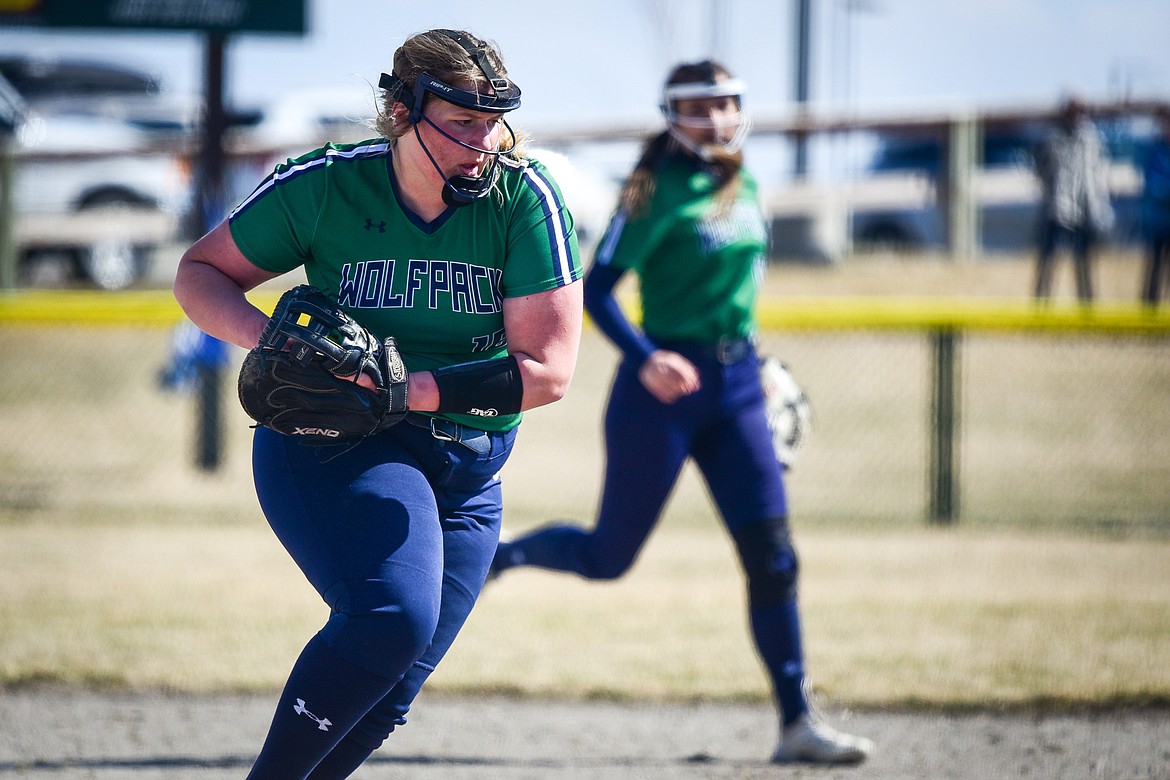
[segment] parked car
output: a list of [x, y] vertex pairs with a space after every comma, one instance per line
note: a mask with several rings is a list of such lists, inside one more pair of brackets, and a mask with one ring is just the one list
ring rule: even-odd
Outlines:
[[80, 97], [136, 96], [160, 93], [160, 85], [157, 79], [147, 73], [126, 65], [82, 58], [64, 58], [23, 55], [0, 56], [0, 75], [32, 105], [57, 99], [70, 99]]
[[148, 275], [156, 247], [172, 235], [189, 198], [187, 169], [176, 145], [193, 129], [195, 110], [180, 111], [149, 77], [114, 64], [8, 58], [0, 61], [0, 79], [14, 78], [5, 90], [20, 93], [24, 109], [14, 123], [8, 147], [16, 162], [13, 185], [19, 278], [28, 285], [77, 280], [105, 289], [123, 289]]
[[[938, 206], [938, 187], [945, 186], [943, 146], [939, 138], [888, 138], [882, 142], [857, 190], [886, 189], [887, 197], [862, 199], [852, 209], [851, 234], [855, 248], [885, 247], [906, 250], [942, 250], [946, 245], [946, 214]], [[973, 184], [982, 249], [993, 252], [1026, 250], [1034, 246], [1039, 204], [1039, 185], [1035, 175], [1034, 153], [1046, 130], [1041, 125], [1028, 125], [1009, 131], [990, 132], [983, 137], [980, 161]], [[1117, 245], [1130, 245], [1140, 240], [1138, 201], [1141, 181], [1133, 162], [1150, 135], [1142, 120], [1127, 119], [1100, 124], [1111, 159], [1110, 182], [1116, 221], [1105, 241]]]
[[29, 284], [46, 281], [46, 274], [84, 280], [104, 289], [120, 289], [143, 279], [149, 273], [155, 248], [172, 234], [188, 198], [186, 166], [180, 157], [168, 151], [149, 151], [149, 137], [142, 131], [120, 121], [93, 117], [31, 115], [18, 127], [14, 147], [16, 166], [14, 193], [17, 216], [18, 259], [22, 278]]

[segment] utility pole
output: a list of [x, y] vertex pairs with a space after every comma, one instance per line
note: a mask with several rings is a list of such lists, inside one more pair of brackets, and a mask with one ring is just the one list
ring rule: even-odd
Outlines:
[[[811, 29], [811, 0], [796, 0], [795, 39], [795, 100], [800, 114], [806, 113], [809, 98]], [[795, 150], [794, 155], [794, 176], [798, 179], [803, 179], [807, 174], [808, 163], [807, 156], [807, 133], [797, 131], [794, 135]]]
[[726, 0], [709, 0], [709, 19], [708, 30], [709, 34], [708, 55], [726, 65], [727, 49], [727, 21], [728, 9]]

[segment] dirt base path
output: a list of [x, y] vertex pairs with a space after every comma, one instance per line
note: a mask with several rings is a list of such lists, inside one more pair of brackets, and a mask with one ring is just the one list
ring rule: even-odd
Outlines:
[[[1170, 778], [1170, 713], [1145, 711], [1084, 715], [938, 715], [829, 712], [832, 723], [875, 739], [877, 751], [868, 763], [852, 769], [770, 765], [766, 762], [774, 743], [775, 719], [768, 707], [706, 704], [691, 706], [464, 699], [433, 696], [421, 700], [409, 726], [402, 728], [354, 777], [359, 778], [488, 778], [492, 779], [601, 778], [929, 778]], [[0, 730], [0, 776], [62, 780], [67, 778], [201, 780], [244, 778], [266, 729], [274, 701], [272, 696], [180, 696], [35, 690], [0, 693], [5, 725]]]

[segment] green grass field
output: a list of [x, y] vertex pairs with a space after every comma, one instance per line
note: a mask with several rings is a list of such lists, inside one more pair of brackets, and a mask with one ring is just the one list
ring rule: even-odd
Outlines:
[[[836, 704], [860, 707], [988, 708], [1170, 705], [1170, 434], [1170, 371], [1164, 347], [1089, 342], [1073, 349], [1013, 341], [972, 344], [965, 411], [972, 428], [964, 444], [964, 514], [956, 527], [929, 527], [924, 518], [923, 353], [917, 338], [857, 336], [769, 339], [769, 345], [800, 368], [818, 413], [815, 435], [789, 480], [796, 543], [802, 555], [802, 601], [808, 663], [816, 690]], [[190, 398], [158, 391], [153, 375], [166, 356], [166, 333], [121, 328], [56, 331], [0, 328], [0, 405], [8, 434], [0, 452], [0, 686], [52, 683], [188, 691], [278, 689], [299, 649], [327, 613], [268, 530], [253, 497], [247, 463], [248, 424], [226, 388], [226, 462], [220, 473], [202, 474], [191, 467], [193, 412]], [[564, 697], [768, 700], [767, 684], [747, 639], [742, 586], [729, 543], [695, 474], [687, 471], [636, 568], [618, 582], [601, 584], [525, 569], [490, 585], [451, 654], [432, 680], [436, 690]], [[560, 516], [590, 522], [601, 472], [599, 418], [612, 367], [612, 350], [588, 333], [572, 394], [558, 405], [530, 413], [506, 473], [507, 527], [513, 533]], [[973, 283], [976, 266], [911, 265], [885, 260], [909, 295], [967, 286], [977, 295], [1027, 284], [1024, 264], [980, 264], [997, 282]], [[880, 264], [853, 269], [779, 269], [770, 288], [791, 277], [793, 296], [876, 286]], [[1123, 291], [1136, 264], [1125, 258], [1103, 268], [1105, 290]], [[1110, 413], [1109, 408], [1162, 410], [1161, 416]]]

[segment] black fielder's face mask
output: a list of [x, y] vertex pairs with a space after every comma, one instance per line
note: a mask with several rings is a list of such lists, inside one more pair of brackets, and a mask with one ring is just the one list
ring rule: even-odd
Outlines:
[[[502, 115], [520, 106], [520, 89], [510, 80], [500, 77], [490, 65], [480, 49], [470, 51], [487, 78], [492, 92], [462, 89], [445, 83], [427, 73], [419, 73], [412, 89], [394, 74], [382, 74], [378, 85], [408, 107], [409, 116], [416, 138], [432, 164], [444, 179], [442, 194], [444, 202], [451, 206], [468, 205], [488, 194], [498, 175], [498, 160], [500, 155], [510, 153], [516, 147], [516, 136], [511, 127], [502, 119]], [[479, 112], [499, 114], [510, 139], [506, 148], [483, 149], [464, 142], [447, 133], [422, 112], [427, 93], [455, 105]], [[480, 176], [457, 175], [447, 177], [441, 169], [419, 133], [418, 123], [424, 121], [447, 139], [469, 150], [490, 156], [490, 163]]]

